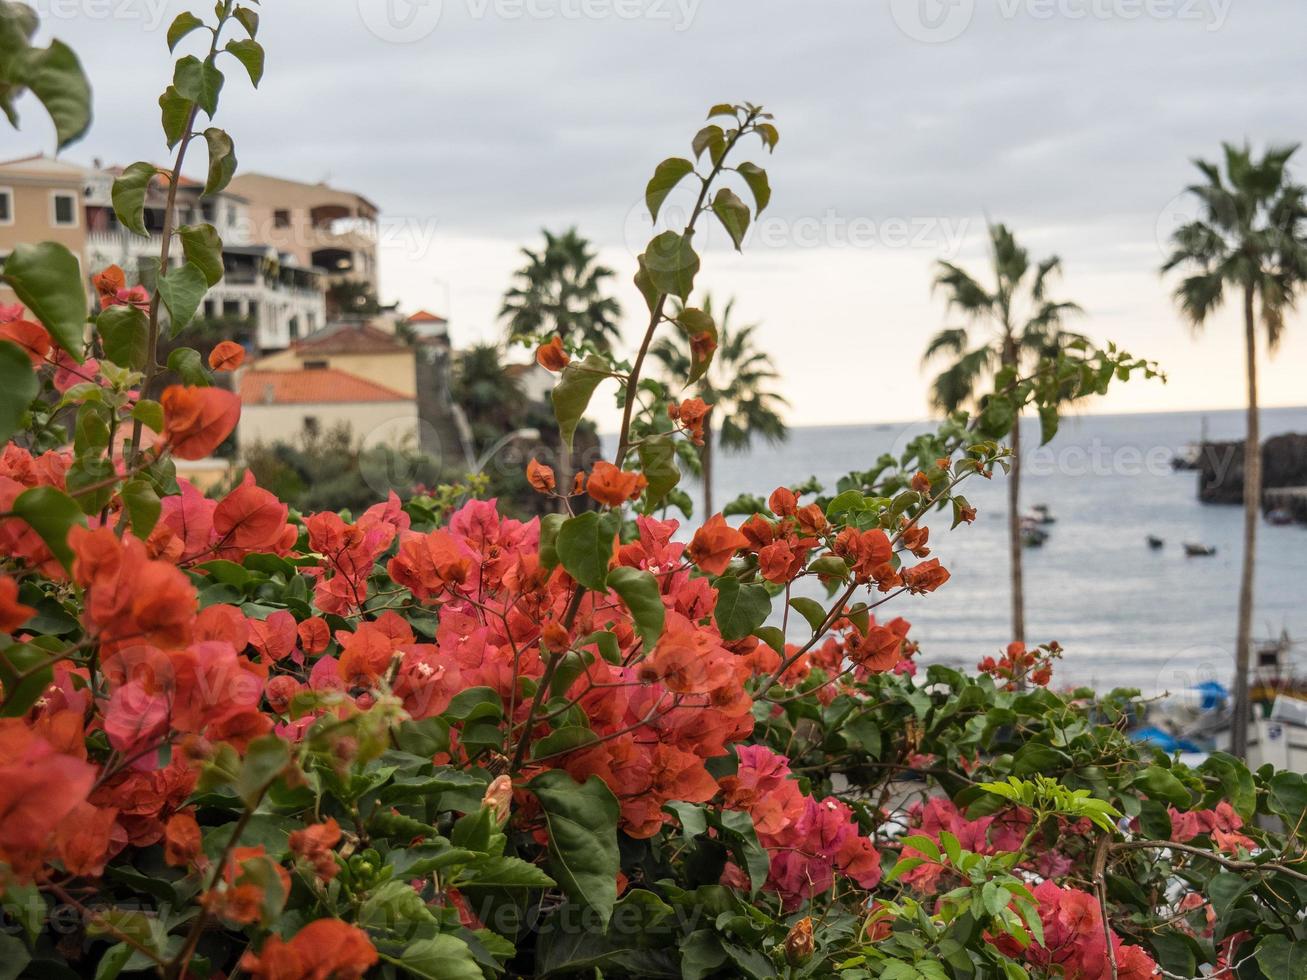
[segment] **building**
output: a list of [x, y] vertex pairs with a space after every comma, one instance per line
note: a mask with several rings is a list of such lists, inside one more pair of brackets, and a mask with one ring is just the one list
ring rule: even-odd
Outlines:
[[[89, 283], [90, 275], [114, 264], [122, 267], [132, 282], [138, 281], [147, 263], [160, 255], [167, 207], [167, 182], [160, 176], [147, 191], [143, 219], [148, 234], [141, 236], [120, 225], [112, 206], [111, 187], [122, 168], [86, 167], [38, 155], [0, 163], [0, 260], [18, 244], [57, 241], [78, 256]], [[295, 252], [283, 251], [260, 237], [247, 200], [230, 190], [204, 196], [202, 184], [182, 177], [174, 201], [173, 227], [204, 222], [214, 225], [223, 242], [224, 278], [207, 293], [200, 315], [210, 320], [224, 320], [224, 333], [240, 338], [257, 351], [280, 350], [322, 327], [326, 321], [326, 272], [301, 261]], [[172, 268], [185, 260], [178, 242], [174, 239], [169, 264]], [[12, 294], [0, 290], [0, 301], [12, 302]]]
[[417, 393], [416, 366], [416, 350], [394, 335], [366, 323], [354, 323], [341, 321], [295, 343], [286, 350], [260, 359], [253, 367], [259, 370], [285, 371], [330, 369], [368, 380], [411, 397]]
[[[178, 184], [174, 207], [173, 227], [206, 222], [214, 226], [223, 242], [224, 278], [207, 292], [200, 314], [207, 320], [224, 320], [225, 333], [240, 338], [258, 351], [280, 350], [322, 327], [326, 320], [325, 277], [323, 271], [301, 264], [295, 256], [259, 239], [245, 199], [227, 189], [214, 195], [203, 195], [203, 185], [184, 176]], [[111, 203], [111, 187], [122, 168], [94, 169], [88, 172], [85, 196], [87, 261], [93, 271], [116, 263], [134, 279], [140, 277], [142, 263], [159, 256], [167, 204], [167, 182], [159, 177], [147, 191], [143, 219], [149, 236], [140, 236], [120, 225]], [[168, 265], [175, 267], [183, 258], [175, 240]]]
[[239, 373], [238, 390], [243, 404], [237, 435], [242, 448], [258, 443], [298, 443], [305, 435], [312, 436], [345, 424], [358, 442], [367, 447], [382, 445], [416, 451], [419, 443], [419, 418], [415, 396], [333, 367], [304, 367], [289, 369], [269, 369], [260, 364]]
[[228, 189], [243, 198], [258, 241], [268, 243], [280, 252], [292, 254], [300, 265], [323, 269], [329, 284], [353, 282], [366, 284], [374, 297], [378, 294], [377, 249], [377, 207], [360, 194], [333, 188], [323, 183], [312, 184], [256, 173], [237, 174]]
[[[0, 163], [0, 261], [7, 257], [17, 244], [53, 241], [62, 244], [82, 261], [85, 252], [86, 228], [82, 204], [86, 176], [83, 168], [41, 155], [34, 155]], [[0, 303], [14, 302], [13, 293], [0, 283]]]

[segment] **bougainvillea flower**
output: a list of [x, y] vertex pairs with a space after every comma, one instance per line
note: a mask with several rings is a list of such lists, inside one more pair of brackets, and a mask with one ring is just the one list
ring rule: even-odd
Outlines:
[[728, 526], [720, 513], [714, 515], [696, 531], [687, 550], [688, 556], [705, 572], [715, 575], [722, 573], [738, 550], [748, 547], [750, 541], [737, 530]]
[[557, 486], [554, 471], [551, 467], [540, 463], [533, 457], [526, 467], [526, 475], [529, 485], [538, 492], [544, 494], [553, 492]]
[[11, 576], [0, 576], [0, 632], [11, 633], [15, 632], [34, 615], [35, 609], [18, 601], [18, 584]]
[[210, 455], [234, 430], [240, 415], [240, 400], [236, 394], [218, 388], [174, 385], [165, 389], [161, 398], [164, 415], [165, 434], [173, 453], [180, 458], [190, 460], [201, 459]]
[[218, 371], [234, 371], [243, 364], [246, 354], [245, 348], [234, 341], [225, 340], [218, 343], [211, 351], [208, 357], [208, 363], [211, 369]]
[[269, 936], [258, 954], [246, 953], [240, 961], [240, 967], [252, 977], [261, 980], [358, 980], [378, 961], [378, 954], [365, 931], [335, 919], [317, 919], [307, 924], [287, 943], [275, 934]]
[[586, 492], [599, 503], [613, 507], [619, 507], [627, 501], [639, 495], [647, 484], [646, 478], [640, 473], [623, 470], [605, 461], [599, 461], [593, 467], [586, 486]]
[[22, 349], [28, 356], [33, 367], [40, 367], [45, 361], [46, 355], [50, 352], [52, 345], [51, 337], [42, 325], [31, 321], [19, 319], [10, 321], [0, 321], [0, 340], [9, 341]]
[[536, 360], [539, 365], [550, 371], [555, 372], [561, 371], [570, 361], [570, 356], [563, 350], [561, 336], [555, 335], [547, 342], [538, 347], [536, 353]]

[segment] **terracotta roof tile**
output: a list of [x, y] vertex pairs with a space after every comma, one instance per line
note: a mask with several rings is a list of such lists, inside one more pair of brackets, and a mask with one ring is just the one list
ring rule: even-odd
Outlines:
[[313, 355], [371, 353], [401, 353], [410, 348], [392, 334], [370, 325], [341, 324], [324, 328], [293, 345], [294, 351], [300, 356]]
[[445, 318], [423, 309], [416, 312], [407, 318], [405, 322], [410, 323], [429, 323], [427, 322], [442, 323], [447, 322]]
[[413, 401], [413, 397], [358, 376], [333, 368], [289, 371], [251, 370], [243, 372], [240, 378], [240, 395], [242, 402], [249, 405], [272, 404], [305, 404]]

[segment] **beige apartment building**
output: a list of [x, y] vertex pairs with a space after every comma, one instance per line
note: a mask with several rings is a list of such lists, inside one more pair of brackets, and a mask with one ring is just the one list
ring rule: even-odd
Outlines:
[[330, 282], [359, 281], [367, 283], [375, 295], [378, 288], [377, 261], [377, 207], [362, 195], [330, 187], [324, 183], [311, 184], [257, 173], [237, 174], [228, 189], [246, 201], [248, 214], [258, 239], [294, 256], [301, 264], [323, 269]]
[[[0, 262], [20, 243], [57, 242], [65, 246], [82, 262], [86, 243], [86, 224], [82, 202], [85, 191], [85, 169], [41, 154], [0, 162]], [[0, 283], [0, 304], [15, 301], [12, 292]]]

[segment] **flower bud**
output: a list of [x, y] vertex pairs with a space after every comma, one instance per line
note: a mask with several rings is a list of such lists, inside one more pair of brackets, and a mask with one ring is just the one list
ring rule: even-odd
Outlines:
[[508, 819], [512, 797], [512, 783], [510, 777], [506, 775], [500, 775], [493, 780], [488, 787], [482, 799], [482, 806], [491, 810], [494, 819], [499, 826], [503, 826]]
[[812, 921], [810, 917], [804, 917], [791, 928], [785, 939], [783, 945], [786, 959], [791, 966], [797, 966], [805, 962], [812, 957], [815, 947], [813, 934]]

